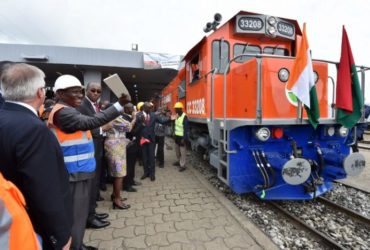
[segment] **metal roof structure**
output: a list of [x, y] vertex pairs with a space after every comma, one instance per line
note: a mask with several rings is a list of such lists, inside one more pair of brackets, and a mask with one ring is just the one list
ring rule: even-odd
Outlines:
[[[79, 78], [82, 82], [87, 83], [86, 76], [90, 73], [100, 76], [100, 81], [112, 74], [117, 73], [125, 84], [133, 98], [134, 102], [145, 100], [158, 96], [160, 92], [177, 74], [177, 70], [168, 68], [162, 69], [144, 69], [143, 52], [85, 48], [53, 46], [30, 45], [18, 44], [0, 44], [0, 61], [25, 62], [37, 66], [45, 72], [47, 86], [52, 87], [57, 77], [63, 74], [71, 74]], [[110, 90], [103, 91], [108, 99], [115, 99], [108, 92]], [[134, 98], [137, 92], [139, 98]]]

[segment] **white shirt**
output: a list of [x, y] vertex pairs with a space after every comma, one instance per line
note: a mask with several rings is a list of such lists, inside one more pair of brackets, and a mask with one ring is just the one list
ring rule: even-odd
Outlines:
[[30, 105], [26, 103], [15, 101], [8, 101], [7, 99], [6, 103], [7, 102], [20, 105], [30, 110], [37, 116], [38, 116], [38, 114], [36, 110]]

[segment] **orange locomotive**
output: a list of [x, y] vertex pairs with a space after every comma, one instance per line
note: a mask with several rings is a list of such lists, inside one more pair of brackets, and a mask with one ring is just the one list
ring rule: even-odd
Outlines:
[[[241, 11], [217, 29], [221, 16], [216, 14], [213, 23], [206, 23], [205, 32], [214, 31], [210, 35], [205, 37], [184, 56], [185, 66], [166, 88], [162, 92], [162, 104], [171, 109], [177, 100], [184, 104], [190, 123], [190, 135], [192, 149], [202, 149], [212, 165], [218, 169], [218, 177], [231, 187], [236, 193], [254, 192], [266, 199], [310, 199], [331, 189], [333, 180], [360, 173], [364, 166], [364, 158], [360, 153], [351, 154], [348, 144], [349, 130], [337, 124], [329, 111], [328, 88], [328, 61], [312, 61], [320, 110], [320, 124], [315, 131], [307, 121], [307, 114], [302, 112], [301, 105], [293, 94], [285, 89], [302, 34], [297, 21], [288, 19]], [[360, 161], [360, 166], [355, 169], [349, 167]]]

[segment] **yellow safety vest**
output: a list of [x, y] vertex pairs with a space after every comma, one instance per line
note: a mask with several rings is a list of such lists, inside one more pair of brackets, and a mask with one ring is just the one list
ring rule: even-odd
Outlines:
[[183, 114], [175, 120], [175, 134], [176, 136], [180, 136], [183, 137], [184, 135], [184, 129], [183, 122], [185, 117], [185, 113], [181, 113]]

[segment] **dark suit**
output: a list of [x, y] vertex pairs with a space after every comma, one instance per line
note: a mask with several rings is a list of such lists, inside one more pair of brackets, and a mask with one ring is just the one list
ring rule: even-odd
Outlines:
[[5, 101], [1, 93], [0, 94], [0, 109], [2, 107]]
[[[93, 137], [94, 147], [95, 152], [94, 153], [96, 164], [95, 176], [92, 182], [91, 190], [91, 194], [89, 208], [89, 216], [91, 217], [95, 214], [95, 210], [97, 206], [96, 199], [100, 196], [99, 192], [100, 180], [102, 171], [104, 152], [104, 137], [100, 133], [100, 127], [91, 130], [91, 132]], [[87, 98], [85, 96], [80, 106], [76, 109], [84, 115], [93, 116], [97, 113]]]
[[149, 115], [149, 120], [145, 118], [144, 112], [139, 112], [137, 115], [137, 122], [141, 127], [140, 132], [141, 130], [140, 136], [149, 140], [150, 142], [142, 145], [142, 153], [144, 169], [144, 175], [151, 176], [155, 176], [155, 133], [154, 129], [157, 122], [163, 124], [170, 122], [170, 118], [158, 116], [152, 111]]
[[63, 154], [56, 138], [41, 120], [30, 110], [20, 105], [6, 102], [0, 110], [0, 170], [3, 174], [5, 178], [15, 183], [22, 192], [25, 197], [30, 217], [36, 232], [42, 236], [44, 249], [59, 249], [66, 244], [71, 234], [72, 220], [72, 198], [69, 190], [68, 173], [64, 164]]
[[[132, 142], [128, 144], [126, 148], [126, 157], [127, 169], [127, 173], [123, 180], [123, 186], [126, 188], [130, 187], [134, 184], [135, 172], [135, 166], [139, 149], [139, 131], [140, 127], [136, 122], [131, 131], [126, 133], [126, 137]], [[132, 121], [132, 117], [127, 114], [123, 114], [122, 116], [126, 121], [130, 122]]]

